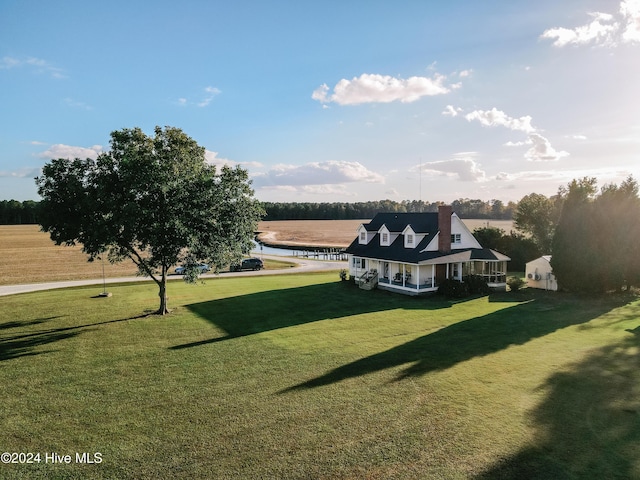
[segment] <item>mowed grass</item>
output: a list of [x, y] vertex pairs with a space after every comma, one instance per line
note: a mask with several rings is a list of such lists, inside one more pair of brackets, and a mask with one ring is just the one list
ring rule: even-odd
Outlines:
[[[169, 292], [173, 313], [164, 317], [144, 315], [157, 307], [157, 290], [154, 284], [111, 286], [112, 298], [91, 298], [101, 290], [96, 286], [0, 297], [0, 389], [2, 452], [41, 452], [42, 463], [0, 465], [0, 478], [214, 478], [227, 479], [364, 478], [368, 479], [631, 478], [640, 478], [640, 302], [632, 297], [585, 298], [530, 290], [451, 303], [440, 298], [411, 298], [378, 291], [362, 292], [333, 273], [213, 279], [195, 287], [172, 282]], [[76, 452], [101, 452], [103, 463], [90, 465], [54, 465], [44, 463], [45, 451], [74, 456]]]

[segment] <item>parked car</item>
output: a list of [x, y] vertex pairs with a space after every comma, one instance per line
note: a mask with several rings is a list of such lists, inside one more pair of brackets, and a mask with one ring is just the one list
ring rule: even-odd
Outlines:
[[249, 258], [242, 260], [241, 265], [236, 265], [232, 266], [231, 271], [251, 270], [259, 270], [265, 267], [262, 260], [258, 258]]
[[[199, 270], [199, 273], [205, 273], [209, 272], [210, 268], [208, 264], [202, 263], [197, 265], [197, 269]], [[175, 269], [175, 273], [181, 275], [185, 273], [186, 266], [180, 266]]]

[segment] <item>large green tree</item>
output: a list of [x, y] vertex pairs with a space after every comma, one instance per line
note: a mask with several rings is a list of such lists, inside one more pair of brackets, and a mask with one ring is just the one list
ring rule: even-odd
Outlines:
[[534, 193], [525, 196], [519, 201], [513, 217], [515, 228], [524, 233], [529, 234], [540, 250], [547, 254], [551, 252], [553, 235], [559, 219], [563, 197], [562, 191], [557, 195], [550, 198], [540, 194]]
[[141, 274], [152, 278], [158, 284], [160, 301], [159, 314], [167, 314], [167, 276], [171, 267], [181, 262], [187, 265], [186, 281], [196, 281], [198, 273], [197, 262], [207, 262], [217, 271], [224, 266], [237, 261], [251, 249], [255, 227], [263, 212], [261, 204], [254, 198], [247, 172], [240, 168], [223, 167], [220, 172], [205, 161], [205, 150], [178, 128], [156, 128], [154, 137], [148, 136], [138, 128], [112, 132], [109, 152], [100, 154], [97, 159], [55, 159], [44, 166], [42, 175], [35, 180], [42, 198], [40, 221], [41, 226], [57, 244], [75, 245], [80, 244], [91, 260], [104, 255], [112, 262], [129, 259], [136, 264]]
[[552, 266], [561, 288], [575, 291], [590, 292], [604, 292], [637, 285], [640, 280], [640, 248], [637, 240], [640, 233], [640, 202], [637, 182], [630, 176], [619, 186], [613, 184], [605, 185], [597, 195], [596, 178], [586, 178], [574, 180], [567, 186], [564, 204], [553, 242]]

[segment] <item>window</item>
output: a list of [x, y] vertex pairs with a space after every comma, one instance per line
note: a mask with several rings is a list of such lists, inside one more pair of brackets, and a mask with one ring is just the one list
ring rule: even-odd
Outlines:
[[362, 231], [360, 234], [360, 242], [366, 242], [366, 232]]
[[414, 241], [414, 236], [410, 234], [408, 236], [407, 234], [406, 241], [407, 245], [413, 245]]
[[388, 233], [383, 233], [382, 236], [382, 243], [384, 244], [388, 244]]
[[458, 234], [451, 234], [451, 243], [454, 244], [460, 244], [461, 242], [461, 234], [457, 233]]

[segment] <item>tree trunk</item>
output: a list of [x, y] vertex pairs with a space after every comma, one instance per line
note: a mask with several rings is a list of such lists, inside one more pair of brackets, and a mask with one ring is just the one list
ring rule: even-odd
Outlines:
[[160, 305], [157, 314], [162, 315], [169, 313], [167, 302], [168, 299], [167, 296], [166, 281], [167, 283], [166, 274], [163, 270], [161, 279], [159, 283], [158, 282], [159, 288]]

